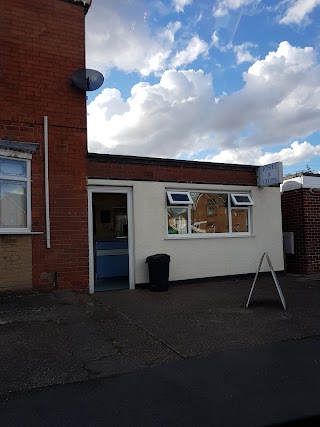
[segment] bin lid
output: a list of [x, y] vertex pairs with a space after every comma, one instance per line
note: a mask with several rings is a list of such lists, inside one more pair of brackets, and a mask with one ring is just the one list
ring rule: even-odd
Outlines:
[[154, 254], [156, 255], [148, 256], [146, 259], [146, 263], [159, 262], [170, 262], [170, 255], [166, 254]]

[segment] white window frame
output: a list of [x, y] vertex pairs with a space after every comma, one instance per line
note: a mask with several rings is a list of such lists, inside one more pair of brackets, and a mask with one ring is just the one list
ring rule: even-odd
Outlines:
[[[170, 205], [175, 205], [173, 206], [180, 205], [193, 205], [193, 201], [192, 199], [189, 191], [167, 191], [167, 194]], [[176, 194], [183, 195], [183, 196], [187, 196], [188, 200], [189, 201], [177, 201], [173, 200], [173, 196]]]
[[[191, 193], [201, 193], [222, 194], [226, 194], [228, 197], [228, 213], [229, 233], [192, 233], [191, 224], [191, 211], [193, 203], [191, 204], [184, 203], [184, 206], [187, 210], [187, 233], [183, 234], [172, 234], [168, 233], [168, 210], [175, 207], [180, 209], [183, 207], [183, 203], [175, 204], [166, 204], [165, 214], [166, 216], [166, 238], [171, 239], [185, 239], [212, 238], [231, 237], [252, 236], [252, 208], [251, 208], [254, 204], [252, 199], [249, 193], [235, 193], [230, 191], [220, 190], [202, 190], [192, 189], [194, 190], [183, 191], [183, 193], [189, 193], [191, 198]], [[232, 211], [241, 208], [248, 211], [248, 232], [232, 232]], [[250, 201], [250, 205], [249, 203], [244, 206], [242, 204], [237, 206], [231, 203], [233, 202], [232, 196], [233, 194], [240, 195], [249, 195]], [[169, 191], [175, 193], [179, 193], [179, 191]]]
[[[254, 203], [249, 193], [231, 193], [230, 195], [234, 206], [250, 206], [254, 205]], [[247, 201], [242, 202], [235, 199], [239, 196], [240, 197], [247, 197]]]
[[20, 177], [1, 175], [0, 180], [13, 181], [19, 181], [19, 182], [23, 181], [27, 183], [27, 188], [26, 195], [27, 201], [26, 205], [27, 211], [27, 222], [26, 227], [16, 227], [10, 228], [6, 227], [4, 228], [0, 227], [0, 234], [19, 234], [30, 233], [31, 231], [32, 218], [31, 213], [31, 160], [24, 158], [21, 156], [14, 157], [10, 156], [1, 155], [0, 158], [3, 159], [15, 161], [22, 161], [26, 163], [26, 177]]

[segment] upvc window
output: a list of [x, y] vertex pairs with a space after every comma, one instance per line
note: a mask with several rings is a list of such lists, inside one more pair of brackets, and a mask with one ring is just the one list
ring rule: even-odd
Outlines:
[[[181, 192], [183, 194], [189, 193], [193, 204], [185, 203], [184, 207], [180, 202], [178, 206], [168, 195], [172, 192], [167, 192], [167, 235], [172, 236], [182, 236], [202, 237], [206, 236], [251, 234], [251, 207], [253, 203], [251, 196], [247, 193], [207, 192]], [[174, 192], [176, 194], [180, 192]]]
[[31, 208], [30, 175], [30, 160], [16, 159], [5, 157], [0, 157], [0, 232], [13, 232], [30, 231], [31, 229]]
[[189, 205], [193, 204], [193, 201], [191, 197], [190, 192], [186, 191], [184, 192], [178, 191], [180, 192], [168, 191], [167, 194], [168, 199], [170, 204], [181, 205]]
[[231, 196], [232, 202], [233, 202], [235, 206], [246, 206], [253, 205], [253, 201], [251, 197], [248, 193], [242, 194], [236, 194], [232, 193]]

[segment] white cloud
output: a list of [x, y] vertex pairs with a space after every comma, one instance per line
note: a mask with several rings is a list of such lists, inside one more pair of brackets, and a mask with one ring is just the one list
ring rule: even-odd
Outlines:
[[[132, 88], [131, 97], [127, 100], [122, 100], [120, 92], [113, 90], [106, 90], [88, 106], [89, 149], [112, 153], [142, 155], [162, 157], [190, 158], [199, 157], [204, 150], [210, 150], [219, 154], [221, 161], [233, 161], [244, 163], [253, 163], [263, 157], [265, 163], [271, 158], [272, 146], [285, 146], [295, 139], [305, 139], [320, 128], [320, 68], [312, 48], [308, 47], [302, 48], [292, 46], [287, 42], [282, 42], [276, 51], [269, 53], [265, 58], [255, 62], [243, 75], [244, 85], [242, 89], [216, 100], [211, 75], [201, 71], [183, 71], [169, 70], [164, 72], [159, 84], [140, 83]], [[300, 144], [294, 143], [288, 152], [284, 152], [283, 158], [297, 160], [310, 151], [311, 144], [306, 143]]]
[[302, 162], [307, 162], [316, 156], [320, 156], [320, 145], [313, 146], [313, 145], [306, 141], [299, 143], [298, 141], [294, 141], [289, 147], [281, 149], [279, 152], [269, 152], [263, 153], [262, 149], [257, 147], [223, 150], [218, 154], [214, 156], [208, 156], [204, 159], [200, 159], [203, 161], [207, 161], [221, 163], [242, 164], [263, 165], [276, 162], [283, 162], [285, 166], [293, 165]]
[[184, 7], [191, 4], [193, 0], [172, 0], [172, 2], [177, 12], [184, 12]]
[[199, 21], [200, 23], [203, 17], [203, 13], [201, 11], [198, 17], [195, 22], [196, 22], [198, 25]]
[[[277, 75], [281, 78], [285, 78], [287, 81], [287, 77], [292, 78], [295, 76], [300, 79], [300, 83], [304, 83], [305, 77], [306, 77], [303, 73], [311, 70], [315, 63], [314, 51], [312, 47], [307, 47], [303, 48], [291, 46], [287, 41], [284, 41], [279, 44], [277, 51], [271, 52], [262, 60], [257, 61], [249, 68], [248, 73], [245, 74], [245, 78], [247, 82], [252, 78], [262, 78], [268, 81], [274, 80], [273, 84], [277, 85]], [[289, 80], [288, 84], [296, 82], [295, 78], [293, 81]]]
[[217, 49], [222, 52], [226, 52], [229, 50], [234, 48], [233, 44], [230, 41], [228, 44], [222, 45], [217, 31], [214, 31], [211, 38], [212, 42], [211, 41], [211, 46], [213, 46]]
[[248, 147], [250, 148], [232, 149], [228, 149], [220, 151], [219, 154], [212, 156], [208, 156], [203, 159], [198, 159], [198, 160], [211, 162], [218, 163], [244, 164], [249, 164], [254, 165], [258, 164], [258, 160], [262, 153], [262, 149], [255, 147]]
[[280, 23], [285, 24], [301, 24], [301, 22], [307, 19], [309, 14], [318, 6], [320, 5], [320, 0], [291, 0], [290, 5], [282, 19], [281, 18]]
[[245, 42], [240, 45], [235, 45], [233, 49], [236, 55], [236, 63], [239, 64], [246, 62], [253, 62], [257, 60], [257, 58], [253, 56], [252, 55], [249, 50], [249, 48], [253, 48], [257, 47], [257, 45], [249, 42]]
[[220, 47], [220, 41], [218, 36], [217, 31], [213, 31], [215, 32], [212, 35], [212, 45], [217, 48], [219, 49]]
[[239, 9], [245, 6], [247, 6], [260, 3], [261, 0], [219, 0], [221, 1], [217, 1], [217, 4], [214, 9], [213, 14], [215, 17], [219, 17], [227, 15], [230, 10], [234, 11]]
[[277, 153], [273, 153], [269, 152], [260, 157], [259, 164], [265, 164], [272, 163], [278, 161], [282, 161], [286, 165], [292, 165], [301, 162], [305, 162], [311, 160], [312, 157], [320, 155], [320, 145], [313, 146], [313, 145], [306, 141], [299, 144], [299, 141], [294, 141], [289, 148], [285, 148]]
[[213, 46], [222, 52], [226, 52], [230, 50], [233, 50], [236, 56], [236, 62], [238, 65], [245, 62], [253, 62], [257, 60], [257, 58], [253, 56], [250, 52], [249, 48], [256, 48], [259, 46], [250, 42], [245, 42], [239, 45], [233, 45], [230, 41], [228, 44], [224, 45], [221, 44], [217, 31], [212, 34], [212, 41], [211, 46]]
[[319, 128], [320, 106], [318, 101], [320, 92], [320, 66], [314, 63], [314, 53], [312, 48], [299, 48], [293, 47], [287, 42], [282, 42], [276, 52], [270, 52], [264, 60], [256, 61], [244, 75], [245, 85], [243, 89], [224, 98], [219, 104], [219, 108], [215, 116], [216, 128], [228, 135], [227, 126], [238, 133], [247, 134], [244, 138], [237, 140], [247, 145], [260, 145], [281, 144], [293, 138], [304, 138]]
[[116, 2], [108, 2], [108, 7], [101, 1], [97, 1], [86, 17], [86, 42], [87, 64], [87, 68], [96, 68], [104, 72], [110, 68], [115, 67], [126, 72], [136, 71], [145, 76], [155, 72], [163, 71], [166, 67], [166, 63], [172, 52], [175, 39], [175, 33], [181, 28], [180, 22], [170, 23], [165, 27], [159, 28], [152, 33], [146, 22], [144, 4], [142, 0], [136, 0], [133, 2], [125, 2], [125, 8], [122, 0]]
[[[90, 151], [108, 152], [137, 155], [143, 155], [163, 157], [176, 157], [185, 153], [189, 153], [191, 145], [195, 151], [205, 148], [207, 143], [207, 136], [202, 129], [210, 108], [215, 105], [211, 76], [205, 74], [201, 71], [184, 71], [168, 70], [163, 75], [159, 84], [153, 85], [146, 83], [141, 83], [132, 87], [131, 96], [126, 102], [120, 99], [118, 91], [112, 93], [105, 89], [88, 107], [88, 134]], [[108, 109], [113, 105], [113, 97], [116, 98], [116, 114], [112, 115]], [[119, 108], [123, 109], [124, 113], [119, 115]]]
[[122, 99], [120, 91], [116, 89], [109, 89], [107, 88], [100, 94], [95, 98], [94, 103], [90, 104], [90, 113], [95, 115], [99, 120], [101, 119], [110, 120], [113, 116], [118, 115], [122, 115], [128, 111], [129, 107], [127, 103]]
[[192, 63], [200, 55], [207, 52], [208, 48], [208, 44], [199, 38], [199, 36], [194, 36], [189, 42], [187, 48], [184, 50], [177, 52], [175, 56], [171, 61], [171, 67], [174, 68], [180, 67], [180, 66]]

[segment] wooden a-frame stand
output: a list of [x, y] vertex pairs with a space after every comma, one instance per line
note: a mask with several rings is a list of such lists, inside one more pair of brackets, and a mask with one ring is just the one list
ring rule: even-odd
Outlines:
[[262, 263], [265, 256], [269, 266], [270, 270], [276, 286], [279, 295], [283, 306], [284, 310], [286, 310], [286, 303], [279, 283], [275, 273], [271, 262], [269, 257], [267, 253], [265, 251], [262, 256], [259, 265], [258, 270], [255, 276], [249, 295], [246, 306], [246, 308], [248, 308], [250, 301], [254, 288], [257, 278], [261, 268]]

